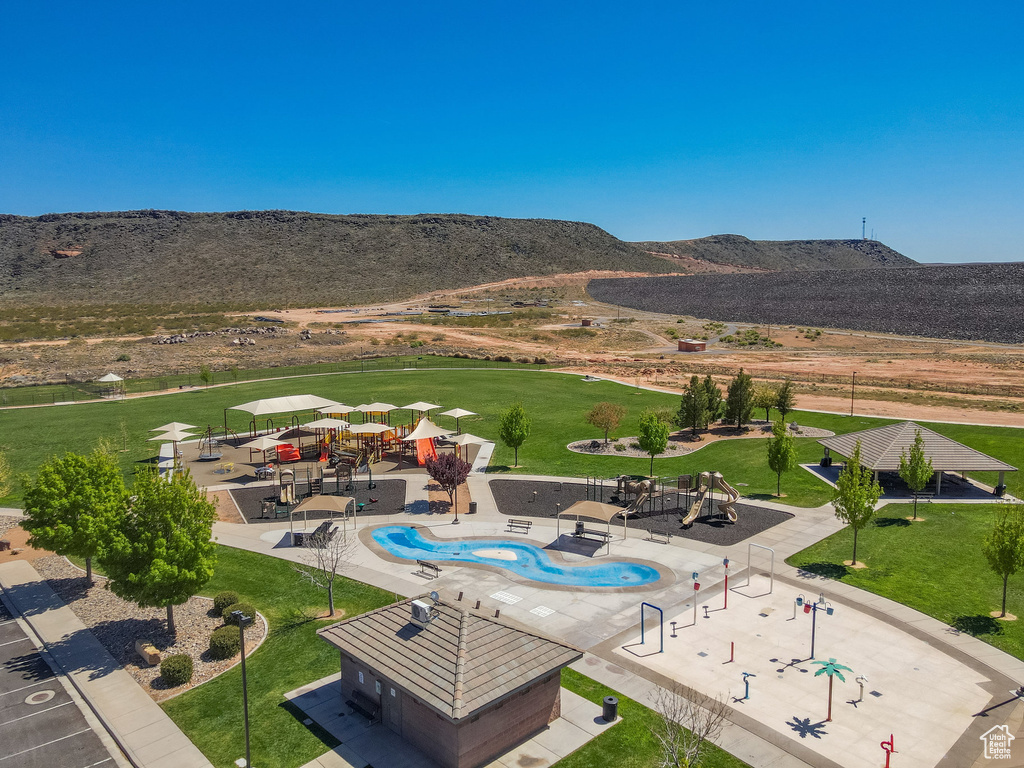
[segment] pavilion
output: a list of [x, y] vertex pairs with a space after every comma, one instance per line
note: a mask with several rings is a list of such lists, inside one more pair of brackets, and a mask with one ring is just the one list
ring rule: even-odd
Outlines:
[[831, 463], [830, 451], [845, 457], [852, 455], [858, 442], [861, 446], [861, 464], [872, 471], [877, 482], [879, 472], [895, 472], [899, 470], [901, 454], [909, 455], [918, 430], [922, 435], [925, 457], [931, 460], [935, 475], [935, 495], [940, 496], [943, 472], [993, 471], [998, 473], [998, 483], [995, 489], [995, 495], [1002, 496], [1005, 491], [1005, 472], [1017, 472], [1017, 468], [912, 422], [903, 422], [866, 430], [823, 438], [818, 440], [825, 450], [824, 467]]

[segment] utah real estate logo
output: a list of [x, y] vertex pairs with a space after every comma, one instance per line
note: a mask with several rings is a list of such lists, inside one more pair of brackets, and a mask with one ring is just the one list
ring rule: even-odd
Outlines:
[[985, 743], [984, 752], [985, 759], [1009, 759], [1011, 756], [1011, 743], [1015, 737], [1010, 733], [1008, 725], [1003, 725], [995, 726], [979, 737]]

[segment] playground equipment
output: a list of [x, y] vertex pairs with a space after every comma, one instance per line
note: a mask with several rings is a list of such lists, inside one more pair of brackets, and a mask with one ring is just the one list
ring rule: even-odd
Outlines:
[[890, 760], [891, 754], [897, 752], [894, 747], [894, 737], [891, 733], [889, 741], [882, 741], [880, 745], [885, 752], [886, 756], [885, 768], [890, 768]]
[[419, 466], [424, 466], [428, 458], [436, 461], [437, 454], [433, 438], [422, 439], [416, 440], [417, 462]]
[[699, 516], [706, 500], [708, 506], [708, 515], [714, 515], [714, 490], [719, 490], [725, 495], [725, 499], [718, 503], [718, 512], [725, 515], [729, 521], [734, 522], [738, 519], [734, 505], [739, 499], [739, 494], [732, 486], [727, 483], [719, 472], [702, 472], [699, 477], [697, 485], [697, 499], [691, 506], [688, 513], [681, 521], [684, 526], [691, 525]]
[[[770, 584], [768, 594], [772, 594], [774, 586], [774, 558], [775, 554], [774, 549], [761, 545], [753, 543], [748, 543], [748, 551], [747, 580], [745, 586], [750, 586], [752, 570], [752, 548], [756, 547], [769, 552], [771, 556], [769, 576], [770, 580]], [[795, 611], [794, 616], [795, 619]]]
[[659, 653], [664, 653], [664, 635], [663, 628], [664, 622], [662, 609], [648, 602], [641, 602], [641, 644], [645, 644], [645, 621], [644, 608], [648, 607], [659, 612], [659, 622], [660, 644]]
[[278, 480], [278, 490], [279, 506], [290, 507], [295, 504], [297, 498], [296, 493], [294, 471], [291, 469], [280, 469]]
[[749, 700], [749, 678], [757, 676], [752, 673], [744, 672], [740, 674], [742, 674], [743, 680], [745, 687], [745, 694], [742, 700]]
[[810, 659], [815, 659], [816, 618], [818, 610], [825, 610], [827, 616], [831, 616], [834, 612], [833, 606], [825, 600], [823, 593], [820, 593], [819, 598], [816, 602], [811, 603], [804, 598], [802, 594], [797, 597], [796, 602], [796, 606], [802, 606], [805, 613], [812, 613], [812, 631], [811, 636]]

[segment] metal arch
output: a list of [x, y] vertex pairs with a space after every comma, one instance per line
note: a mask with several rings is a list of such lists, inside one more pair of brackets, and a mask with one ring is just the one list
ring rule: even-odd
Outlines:
[[641, 644], [645, 644], [645, 617], [644, 608], [648, 607], [659, 612], [659, 623], [660, 645], [659, 653], [664, 653], [664, 634], [663, 630], [664, 626], [663, 612], [662, 609], [648, 602], [641, 602]]

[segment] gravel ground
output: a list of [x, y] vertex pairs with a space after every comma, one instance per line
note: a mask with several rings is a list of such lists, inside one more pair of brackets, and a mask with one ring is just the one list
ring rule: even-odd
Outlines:
[[[655, 499], [656, 510], [643, 512], [630, 517], [628, 526], [726, 547], [741, 542], [792, 517], [789, 513], [739, 503], [735, 505], [738, 517], [736, 524], [717, 518], [700, 517], [687, 530], [680, 523], [685, 512], [686, 494], [680, 494], [681, 507], [677, 505], [675, 492], [665, 496], [665, 510], [660, 509], [660, 499]], [[516, 481], [499, 479], [490, 481], [490, 488], [500, 513], [514, 517], [555, 519], [556, 503], [560, 503], [562, 512], [578, 501], [586, 499], [586, 486], [582, 484], [558, 483], [543, 481]], [[616, 487], [605, 483], [604, 502], [610, 503]], [[536, 502], [532, 495], [537, 491]]]
[[[375, 489], [367, 490], [367, 479], [361, 478], [356, 484], [357, 491], [342, 494], [355, 497], [357, 504], [362, 503], [366, 505], [363, 513], [381, 515], [401, 513], [405, 511], [405, 481], [393, 479], [387, 480], [375, 480]], [[274, 522], [274, 518], [261, 518], [261, 501], [267, 497], [272, 497], [278, 492], [275, 486], [263, 486], [250, 488], [232, 489], [230, 493], [249, 523], [265, 523]], [[309, 512], [308, 519], [321, 519], [330, 516], [327, 512]], [[302, 484], [297, 486], [297, 492], [301, 493], [306, 485]], [[287, 515], [278, 519], [287, 521]]]
[[[130, 673], [154, 700], [161, 701], [213, 678], [238, 662], [239, 656], [224, 660], [213, 660], [208, 656], [209, 635], [224, 622], [218, 617], [212, 616], [213, 603], [209, 598], [195, 597], [174, 609], [177, 635], [172, 637], [166, 630], [166, 609], [140, 608], [135, 604], [121, 599], [105, 588], [105, 578], [96, 575], [96, 586], [86, 591], [83, 571], [58, 555], [35, 560], [34, 566], [58, 596], [65, 602], [126, 671]], [[159, 674], [159, 666], [149, 668], [134, 651], [135, 641], [146, 638], [165, 656], [185, 652], [193, 658], [194, 674], [191, 684], [174, 688], [167, 688]], [[261, 616], [246, 631], [246, 648], [249, 656], [267, 636], [266, 624]]]
[[20, 524], [21, 518], [6, 516], [0, 516], [0, 538], [2, 538], [7, 531]]

